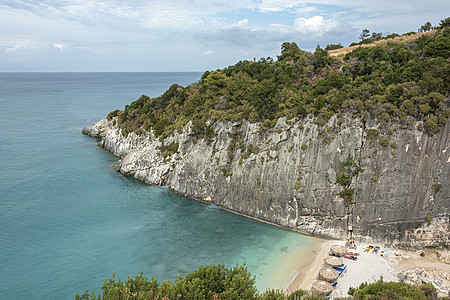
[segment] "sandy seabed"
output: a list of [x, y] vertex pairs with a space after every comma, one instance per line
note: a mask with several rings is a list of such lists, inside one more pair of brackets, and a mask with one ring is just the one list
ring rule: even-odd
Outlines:
[[[442, 259], [442, 250], [439, 254], [436, 250], [430, 249], [419, 251], [403, 251], [381, 247], [378, 253], [368, 253], [363, 251], [370, 244], [357, 244], [357, 249], [351, 251], [359, 253], [358, 259], [355, 261], [350, 259], [342, 258], [344, 263], [347, 267], [338, 279], [337, 284], [330, 297], [348, 297], [348, 291], [350, 287], [358, 288], [364, 282], [371, 283], [379, 281], [381, 278], [385, 281], [399, 282], [397, 275], [400, 271], [423, 269], [434, 278], [438, 278], [443, 282], [444, 286], [450, 287], [450, 264], [448, 250], [444, 250], [444, 256], [448, 259]], [[299, 270], [285, 291], [289, 293], [298, 289], [311, 290], [313, 281], [318, 279], [318, 274], [320, 269], [325, 266], [324, 259], [329, 256], [330, 248], [333, 245], [345, 245], [345, 241], [325, 241], [321, 246], [315, 257], [310, 264]], [[441, 297], [447, 295], [440, 292]], [[423, 257], [419, 253], [424, 253]]]

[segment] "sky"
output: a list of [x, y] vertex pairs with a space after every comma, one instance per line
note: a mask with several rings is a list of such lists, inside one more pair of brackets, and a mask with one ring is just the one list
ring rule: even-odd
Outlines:
[[198, 71], [213, 70], [231, 65], [241, 60], [268, 57], [276, 58], [280, 53], [280, 47], [283, 42], [296, 42], [302, 50], [313, 51], [319, 45], [323, 48], [328, 44], [340, 43], [345, 46], [358, 41], [360, 32], [366, 28], [373, 32], [381, 32], [385, 35], [392, 33], [404, 33], [416, 30], [428, 21], [435, 25], [450, 15], [450, 0], [388, 0], [371, 1], [363, 0], [220, 0], [12, 0], [0, 0], [0, 72], [150, 72], [173, 71]]

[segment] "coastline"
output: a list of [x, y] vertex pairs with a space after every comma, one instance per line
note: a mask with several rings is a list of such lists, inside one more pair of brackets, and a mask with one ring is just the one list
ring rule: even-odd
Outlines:
[[323, 258], [328, 255], [329, 247], [337, 241], [331, 240], [325, 240], [320, 246], [314, 259], [307, 265], [302, 269], [298, 270], [295, 276], [291, 281], [286, 289], [286, 293], [290, 293], [299, 289], [306, 290], [310, 290], [312, 283], [315, 279], [317, 277], [317, 273], [323, 263]]
[[[374, 283], [381, 279], [386, 282], [398, 282], [402, 280], [407, 283], [417, 285], [425, 283], [431, 283], [437, 289], [439, 296], [446, 297], [450, 291], [450, 275], [448, 271], [450, 262], [450, 253], [448, 248], [438, 249], [428, 249], [411, 251], [392, 249], [383, 247], [376, 253], [372, 253], [364, 252], [364, 249], [370, 245], [366, 243], [357, 244], [357, 249], [352, 251], [359, 253], [357, 261], [343, 258], [343, 262], [347, 267], [346, 269], [337, 280], [337, 285], [331, 294], [331, 298], [340, 297], [349, 297], [347, 293], [350, 287], [357, 288], [363, 283]], [[327, 240], [321, 246], [313, 261], [302, 269], [299, 269], [295, 277], [284, 291], [288, 294], [298, 289], [307, 290], [311, 290], [312, 284], [318, 277], [319, 270], [325, 265], [324, 259], [329, 256], [330, 247], [335, 244], [340, 245], [345, 245], [345, 240]]]
[[[366, 253], [362, 250], [369, 245], [364, 243], [358, 245], [357, 249], [352, 251], [359, 253], [358, 260], [355, 261], [343, 258], [343, 262], [347, 267], [346, 269], [337, 280], [337, 285], [331, 294], [331, 298], [338, 297], [349, 297], [347, 293], [350, 287], [356, 287], [365, 282], [370, 283], [377, 282], [381, 277], [385, 281], [399, 281], [395, 275], [394, 264], [389, 256], [381, 256], [381, 254]], [[319, 270], [326, 265], [323, 260], [329, 255], [331, 245], [345, 245], [345, 241], [341, 240], [331, 240], [322, 244], [319, 252], [312, 263], [304, 271], [300, 270], [297, 276], [289, 286], [286, 292], [289, 293], [298, 289], [307, 290], [311, 290], [313, 281], [317, 279]], [[391, 253], [391, 249], [381, 248], [386, 253]]]

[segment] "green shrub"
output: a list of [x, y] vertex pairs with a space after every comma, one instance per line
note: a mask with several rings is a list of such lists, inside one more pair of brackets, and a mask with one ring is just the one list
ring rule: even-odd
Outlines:
[[82, 295], [76, 294], [75, 300], [117, 300], [122, 299], [145, 300], [168, 299], [201, 300], [206, 299], [210, 300], [214, 299], [283, 300], [322, 300], [327, 299], [323, 296], [318, 296], [303, 290], [297, 290], [288, 295], [280, 290], [268, 289], [261, 294], [255, 287], [255, 278], [247, 269], [245, 264], [241, 266], [237, 265], [229, 268], [220, 263], [216, 265], [200, 265], [199, 268], [184, 276], [182, 275], [174, 281], [165, 281], [159, 284], [154, 277], [150, 279], [142, 273], [134, 278], [128, 277], [127, 280], [116, 279], [115, 274], [109, 279], [105, 280], [100, 292], [96, 294], [87, 290]]
[[354, 190], [353, 188], [348, 188], [344, 187], [343, 191], [342, 191], [338, 194], [345, 200], [347, 204], [354, 204], [353, 200]]
[[281, 290], [268, 289], [257, 299], [264, 300], [285, 300], [286, 298], [286, 297], [283, 291]]
[[178, 153], [179, 143], [177, 142], [172, 142], [168, 145], [165, 145], [164, 143], [158, 148], [160, 151], [161, 156], [165, 159], [173, 154]]
[[299, 189], [301, 185], [301, 181], [297, 181], [295, 184], [295, 189]]
[[378, 130], [376, 129], [366, 129], [366, 138], [370, 140], [376, 140], [378, 138], [379, 134]]
[[118, 116], [118, 114], [120, 110], [115, 110], [111, 112], [107, 115], [107, 119], [110, 120], [117, 116]]
[[432, 217], [431, 216], [427, 216], [426, 219], [428, 223], [431, 223], [432, 221]]
[[336, 174], [336, 183], [340, 184], [341, 186], [345, 186], [349, 185], [350, 181], [350, 176], [347, 174]]
[[378, 181], [378, 177], [374, 175], [373, 177], [372, 175], [372, 180], [373, 182], [377, 182]]
[[308, 147], [306, 143], [302, 143], [301, 148], [304, 152]]
[[375, 283], [369, 284], [362, 284], [358, 289], [350, 288], [348, 292], [355, 300], [372, 299], [411, 299], [409, 300], [418, 299], [424, 300], [429, 299], [437, 299], [437, 293], [434, 287], [430, 284], [426, 284], [419, 286], [415, 286], [400, 282], [386, 282], [380, 281]]
[[389, 139], [384, 137], [382, 138], [380, 138], [379, 143], [380, 141], [380, 145], [384, 148], [386, 148], [389, 144]]
[[441, 188], [441, 184], [433, 184], [432, 187], [434, 194], [436, 194], [440, 192]]
[[230, 169], [226, 168], [222, 168], [221, 170], [224, 177], [225, 175], [225, 177], [232, 176], [233, 174], [233, 173]]

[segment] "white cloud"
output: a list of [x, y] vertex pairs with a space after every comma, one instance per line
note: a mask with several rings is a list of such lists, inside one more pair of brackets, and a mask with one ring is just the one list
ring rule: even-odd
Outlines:
[[277, 12], [282, 11], [286, 9], [290, 9], [300, 5], [304, 1], [292, 0], [262, 0], [258, 7], [262, 12]]
[[231, 27], [239, 27], [241, 28], [248, 27], [249, 23], [248, 19], [245, 19], [241, 20], [237, 22], [232, 24]]
[[2, 0], [0, 6], [0, 27], [2, 31], [0, 38], [0, 61], [19, 60], [30, 62], [40, 59], [50, 63], [58, 56], [62, 62], [66, 58], [66, 64], [79, 68], [85, 65], [93, 69], [98, 61], [103, 61], [103, 65], [114, 65], [107, 61], [119, 62], [126, 68], [137, 68], [151, 71], [157, 64], [162, 69], [169, 66], [176, 70], [181, 66], [202, 70], [211, 65], [225, 65], [241, 59], [277, 55], [281, 43], [285, 41], [296, 41], [302, 49], [313, 50], [319, 42], [323, 47], [327, 44], [340, 42], [344, 45], [357, 40], [361, 29], [366, 28], [372, 31], [401, 33], [417, 29], [428, 20], [435, 24], [444, 17], [441, 12], [450, 11], [450, 2], [446, 0], [435, 0], [425, 5], [417, 0], [381, 1], [293, 0], [125, 0], [19, 0]]
[[[343, 29], [349, 29], [349, 25], [337, 19], [325, 19], [321, 16], [314, 16], [310, 18], [304, 18], [300, 17], [295, 19], [294, 28], [299, 32], [305, 34], [314, 34], [315, 37], [321, 36], [328, 32], [333, 31], [340, 31]], [[344, 28], [341, 27], [344, 26]]]
[[53, 47], [61, 51], [67, 51], [69, 47], [68, 46], [68, 45], [60, 43], [53, 43]]
[[21, 38], [17, 39], [3, 40], [0, 44], [6, 48], [4, 52], [6, 54], [12, 55], [25, 52], [30, 54], [44, 51], [49, 48], [49, 45], [40, 41], [29, 39], [19, 39]]
[[214, 52], [216, 51], [212, 50], [209, 49], [205, 51], [200, 55], [205, 56], [210, 55], [216, 53]]

